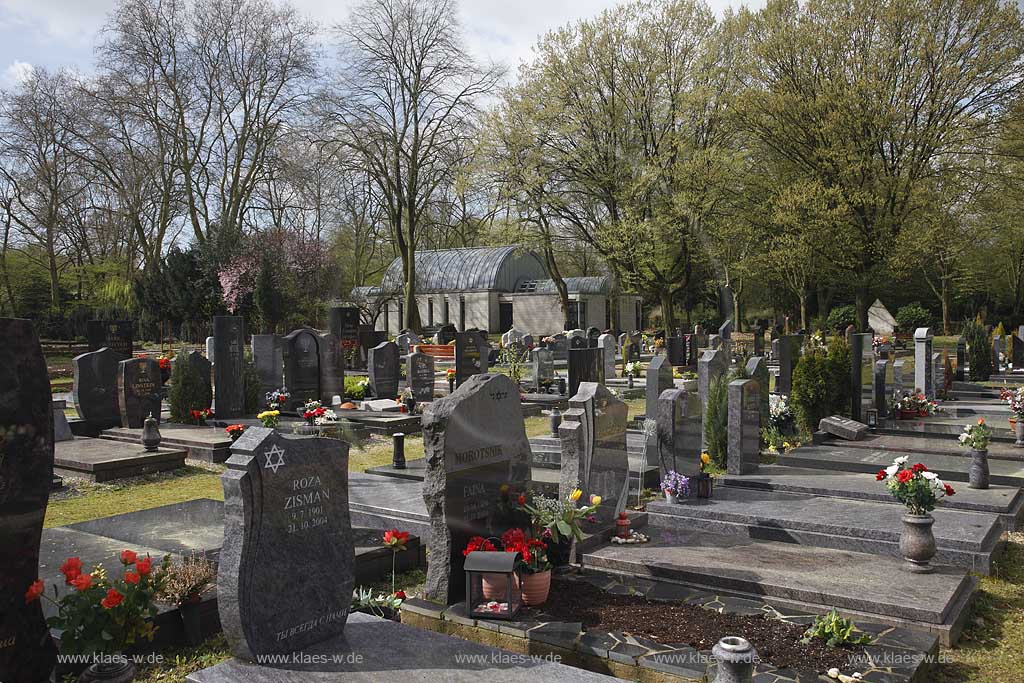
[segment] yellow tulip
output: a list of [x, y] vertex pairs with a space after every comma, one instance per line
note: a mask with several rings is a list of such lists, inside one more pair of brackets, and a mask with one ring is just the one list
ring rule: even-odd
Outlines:
[[593, 506], [597, 506], [601, 504], [602, 500], [601, 496], [597, 495], [591, 495], [590, 500], [590, 504]]
[[582, 495], [582, 491], [578, 488], [573, 490], [569, 497], [574, 502], [578, 501]]
[[710, 460], [710, 456], [707, 452], [703, 452], [700, 457], [701, 457], [701, 461], [704, 465], [709, 464]]

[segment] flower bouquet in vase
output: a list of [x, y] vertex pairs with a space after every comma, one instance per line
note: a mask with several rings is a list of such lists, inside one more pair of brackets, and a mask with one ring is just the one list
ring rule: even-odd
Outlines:
[[689, 478], [670, 469], [661, 483], [661, 488], [668, 503], [677, 503], [679, 496], [688, 497], [690, 492], [690, 482]]
[[976, 424], [965, 427], [959, 438], [960, 444], [969, 448], [972, 460], [969, 470], [969, 488], [980, 489], [987, 489], [989, 485], [989, 468], [987, 456], [987, 447], [991, 438], [991, 432], [983, 418], [979, 418]]
[[932, 528], [935, 519], [931, 515], [940, 497], [953, 496], [956, 491], [920, 462], [908, 467], [908, 456], [902, 456], [894, 459], [893, 464], [877, 473], [876, 479], [883, 482], [893, 496], [907, 507], [908, 513], [902, 518], [903, 526], [899, 542], [901, 554], [907, 562], [908, 570], [917, 573], [927, 573], [934, 570], [929, 563], [937, 551]]

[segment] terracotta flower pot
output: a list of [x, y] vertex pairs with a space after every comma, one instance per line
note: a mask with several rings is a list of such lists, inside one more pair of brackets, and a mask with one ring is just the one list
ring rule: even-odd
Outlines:
[[489, 600], [499, 600], [505, 598], [507, 585], [506, 575], [502, 574], [496, 574], [486, 573], [481, 576], [482, 582], [482, 591], [485, 598]]
[[972, 462], [969, 468], [969, 488], [976, 489], [988, 489], [990, 476], [987, 449], [980, 450], [976, 449], [971, 449]]
[[1008, 421], [1012, 432], [1016, 433], [1016, 427], [1018, 420], [1015, 418], [1010, 417], [1012, 418], [1008, 418]]
[[551, 581], [551, 570], [524, 575], [522, 581], [522, 597], [525, 604], [529, 606], [542, 605], [547, 599], [549, 594]]
[[914, 514], [907, 514], [902, 517], [903, 527], [899, 541], [899, 546], [901, 554], [908, 564], [904, 565], [908, 571], [915, 573], [931, 573], [934, 569], [929, 563], [936, 553], [936, 544], [932, 529], [934, 518], [929, 514], [920, 515]]

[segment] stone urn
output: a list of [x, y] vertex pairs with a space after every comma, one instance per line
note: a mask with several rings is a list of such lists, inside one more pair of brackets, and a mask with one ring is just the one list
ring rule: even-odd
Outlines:
[[717, 673], [714, 683], [751, 683], [755, 664], [758, 660], [757, 650], [743, 637], [726, 636], [712, 647], [712, 655], [718, 663]]
[[936, 544], [932, 529], [934, 518], [929, 514], [908, 514], [902, 517], [903, 527], [899, 541], [899, 546], [901, 554], [907, 563], [904, 567], [909, 571], [915, 573], [931, 573], [934, 569], [929, 563], [936, 553]]
[[989, 489], [990, 475], [987, 449], [971, 449], [970, 453], [972, 460], [969, 469], [969, 488], [978, 489]]
[[157, 450], [161, 442], [162, 438], [158, 428], [158, 424], [151, 412], [144, 422], [140, 440], [146, 452], [153, 452]]
[[529, 606], [535, 606], [543, 604], [547, 600], [550, 590], [552, 572], [551, 569], [531, 574], [524, 574], [522, 578], [522, 597], [525, 604]]
[[96, 682], [113, 683], [130, 683], [134, 680], [136, 671], [134, 663], [126, 658], [117, 658], [121, 661], [115, 661], [92, 664], [82, 672], [78, 679], [78, 683], [92, 683]]
[[1016, 421], [1014, 425], [1014, 431], [1016, 439], [1015, 443], [1013, 445], [1018, 448], [1024, 448], [1024, 421]]

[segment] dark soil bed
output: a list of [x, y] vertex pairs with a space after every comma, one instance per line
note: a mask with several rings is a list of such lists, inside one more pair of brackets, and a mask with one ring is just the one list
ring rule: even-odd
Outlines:
[[587, 630], [618, 631], [649, 638], [663, 644], [686, 644], [698, 650], [708, 651], [722, 637], [739, 635], [749, 640], [756, 649], [761, 660], [781, 669], [791, 669], [800, 673], [823, 674], [831, 667], [845, 668], [856, 650], [852, 648], [828, 648], [821, 639], [814, 639], [808, 645], [800, 642], [806, 628], [766, 617], [723, 614], [715, 611], [683, 603], [652, 602], [640, 596], [612, 595], [586, 582], [555, 580], [548, 600], [541, 609], [543, 613], [561, 621], [580, 621]]

